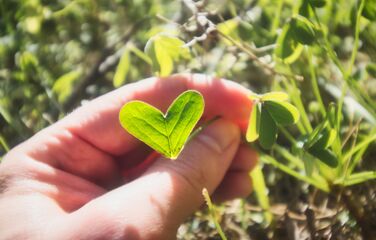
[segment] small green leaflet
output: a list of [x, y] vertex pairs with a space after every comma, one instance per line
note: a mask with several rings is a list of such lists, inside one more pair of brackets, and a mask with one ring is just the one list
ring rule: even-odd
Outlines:
[[188, 138], [194, 127], [201, 117], [204, 110], [204, 100], [202, 96], [199, 92], [192, 90], [188, 90], [177, 97], [170, 106], [165, 114], [151, 105], [141, 101], [132, 101], [125, 104], [120, 110], [119, 119], [122, 126], [125, 129], [131, 134], [158, 152], [171, 159], [176, 159], [182, 150]]
[[259, 135], [260, 124], [261, 108], [261, 103], [256, 103], [258, 104], [253, 105], [251, 112], [249, 123], [246, 134], [246, 139], [248, 142], [252, 142], [258, 139]]
[[171, 74], [173, 70], [174, 62], [182, 58], [186, 59], [190, 59], [190, 52], [188, 47], [184, 47], [185, 43], [177, 37], [170, 36], [163, 34], [159, 34], [149, 39], [145, 47], [145, 52], [150, 58], [152, 62], [153, 70], [158, 73], [160, 77], [167, 76]]
[[262, 95], [254, 94], [249, 96], [254, 103], [253, 107], [251, 111], [249, 122], [246, 134], [246, 138], [248, 142], [253, 142], [259, 138], [260, 145], [265, 149], [270, 149], [274, 143], [277, 137], [277, 127], [291, 124], [295, 124], [299, 119], [300, 115], [298, 110], [291, 104], [287, 102], [288, 96], [285, 92], [271, 92]]
[[291, 104], [287, 102], [279, 101], [265, 101], [264, 106], [265, 104], [265, 107], [271, 115], [271, 116], [278, 125], [284, 125], [295, 124], [299, 119], [299, 115], [300, 117], [299, 111]]
[[259, 141], [261, 146], [265, 149], [270, 149], [273, 145], [277, 138], [277, 126], [275, 122], [267, 109], [263, 107], [261, 111], [261, 115], [260, 120], [261, 121], [260, 126], [260, 134]]
[[263, 101], [273, 100], [276, 101], [284, 101], [288, 100], [288, 94], [287, 94], [284, 92], [268, 92], [270, 93], [266, 93], [260, 96], [260, 99]]
[[337, 158], [332, 151], [331, 151], [327, 149], [313, 150], [309, 149], [308, 151], [309, 153], [317, 158], [330, 167], [334, 168], [338, 166], [338, 162]]
[[56, 94], [59, 103], [64, 103], [68, 97], [69, 97], [73, 90], [76, 82], [79, 78], [81, 76], [81, 72], [79, 71], [72, 71], [63, 75], [56, 80], [52, 88], [53, 93]]
[[374, 78], [376, 78], [376, 63], [370, 63], [366, 66], [366, 70], [368, 74]]
[[308, 45], [312, 45], [314, 43], [316, 36], [315, 30], [315, 26], [306, 18], [302, 16], [298, 15], [293, 17], [292, 18], [290, 24], [292, 36], [294, 40], [302, 44]]
[[124, 50], [119, 62], [118, 66], [117, 66], [115, 74], [113, 79], [113, 83], [114, 87], [119, 87], [125, 83], [126, 82], [126, 78], [128, 74], [130, 67], [130, 51], [128, 47], [128, 45]]
[[303, 45], [296, 41], [293, 36], [292, 30], [290, 25], [285, 25], [281, 33], [278, 37], [276, 44], [276, 47], [274, 51], [274, 55], [285, 63], [290, 64], [294, 62], [298, 59], [302, 52], [304, 48]]
[[317, 8], [321, 8], [325, 6], [326, 4], [326, 0], [309, 0], [311, 5], [312, 6]]
[[336, 116], [336, 109], [334, 104], [329, 104], [329, 107], [327, 113], [326, 119], [322, 122], [308, 135], [307, 134], [305, 138], [302, 145], [302, 150], [304, 150], [305, 156], [309, 154], [313, 156], [330, 167], [334, 168], [338, 166], [338, 160], [335, 154], [329, 149], [333, 144], [338, 134], [335, 128], [334, 129]]
[[362, 13], [363, 16], [371, 21], [376, 21], [376, 0], [365, 0], [365, 4]]

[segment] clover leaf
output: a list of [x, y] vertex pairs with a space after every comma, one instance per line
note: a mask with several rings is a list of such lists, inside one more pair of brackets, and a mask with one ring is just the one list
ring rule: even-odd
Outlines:
[[270, 149], [273, 145], [277, 138], [277, 132], [278, 126], [282, 126], [291, 124], [295, 124], [299, 119], [300, 115], [296, 107], [285, 101], [288, 99], [288, 95], [283, 92], [272, 92], [261, 95], [255, 94], [250, 95], [249, 97], [254, 103], [251, 113], [247, 130], [246, 135], [246, 139], [249, 143], [259, 139], [260, 145], [265, 149]]
[[190, 134], [203, 113], [204, 109], [204, 100], [202, 96], [199, 92], [192, 90], [188, 90], [177, 97], [170, 106], [165, 114], [151, 105], [141, 101], [132, 101], [125, 104], [120, 110], [119, 119], [122, 127], [135, 137], [166, 157], [172, 159], [176, 159], [184, 147]]

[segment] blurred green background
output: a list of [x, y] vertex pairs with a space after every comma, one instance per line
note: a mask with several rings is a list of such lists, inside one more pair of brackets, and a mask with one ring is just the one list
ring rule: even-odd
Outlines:
[[[325, 111], [330, 102], [344, 105], [339, 111], [338, 141], [343, 150], [333, 149], [339, 159], [350, 152], [357, 160], [353, 168], [359, 171], [375, 169], [376, 78], [376, 0], [359, 1], [279, 0], [213, 0], [194, 2], [198, 12], [203, 13], [220, 30], [206, 33], [207, 25], [200, 23], [198, 18], [192, 18], [192, 12], [184, 1], [148, 0], [122, 0], [104, 1], [76, 0], [72, 1], [56, 0], [0, 0], [0, 155], [4, 155], [9, 149], [70, 112], [84, 101], [94, 98], [122, 85], [155, 75], [149, 59], [143, 52], [146, 43], [154, 34], [165, 33], [175, 35], [185, 42], [189, 42], [197, 36], [202, 38], [190, 47], [192, 57], [175, 63], [174, 72], [199, 72], [234, 80], [258, 93], [276, 90], [288, 92], [300, 111], [304, 111], [301, 126], [284, 129], [278, 140], [277, 148], [265, 154], [258, 172], [258, 193], [263, 193], [263, 197], [252, 195], [248, 198], [219, 206], [222, 225], [231, 239], [361, 239], [372, 235], [376, 218], [376, 189], [373, 181], [352, 187], [344, 187], [344, 182], [340, 182], [338, 192], [335, 181], [321, 172], [329, 185], [329, 192], [323, 192], [312, 186], [302, 160], [295, 166], [291, 160], [291, 139], [307, 134], [325, 118]], [[284, 44], [285, 49], [280, 49], [281, 33], [290, 23], [291, 17], [300, 14], [313, 22], [318, 29], [311, 45], [304, 46], [292, 41]], [[204, 210], [198, 213], [180, 229], [179, 239], [218, 239], [217, 232]], [[292, 174], [278, 164], [294, 169], [307, 181]], [[336, 196], [342, 196], [345, 201], [359, 200], [356, 204], [337, 201]], [[355, 151], [351, 152], [363, 138], [367, 140]], [[284, 51], [285, 56], [296, 55], [289, 61], [278, 51]], [[370, 172], [366, 180], [376, 178], [375, 172]], [[314, 88], [315, 81], [319, 90], [318, 96]], [[344, 171], [341, 167], [336, 173]]]

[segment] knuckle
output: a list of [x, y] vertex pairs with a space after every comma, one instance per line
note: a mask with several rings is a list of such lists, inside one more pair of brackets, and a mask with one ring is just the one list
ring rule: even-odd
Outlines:
[[198, 161], [195, 161], [193, 159], [199, 156], [195, 156], [196, 154], [191, 153], [189, 154], [185, 154], [184, 158], [177, 164], [172, 164], [170, 165], [174, 173], [176, 173], [182, 182], [190, 188], [194, 190], [196, 192], [201, 192], [202, 189], [207, 181], [207, 176], [205, 173], [204, 169], [200, 166], [193, 164]]

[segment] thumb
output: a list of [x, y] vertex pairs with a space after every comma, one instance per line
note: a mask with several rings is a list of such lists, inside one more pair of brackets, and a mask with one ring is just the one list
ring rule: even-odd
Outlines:
[[[240, 142], [240, 129], [235, 125], [227, 120], [220, 119], [207, 127], [187, 144], [177, 160], [172, 161], [161, 157], [139, 178], [130, 183], [125, 185], [106, 194], [88, 204], [77, 212], [81, 211], [86, 218], [86, 226], [93, 226], [98, 232], [100, 228], [105, 228], [107, 232], [119, 233], [125, 237], [139, 239], [174, 239], [176, 235], [176, 230], [183, 221], [203, 204], [202, 189], [206, 187], [211, 194], [221, 182], [236, 152]], [[105, 224], [98, 223], [98, 219]], [[114, 229], [109, 232], [108, 228]]]

